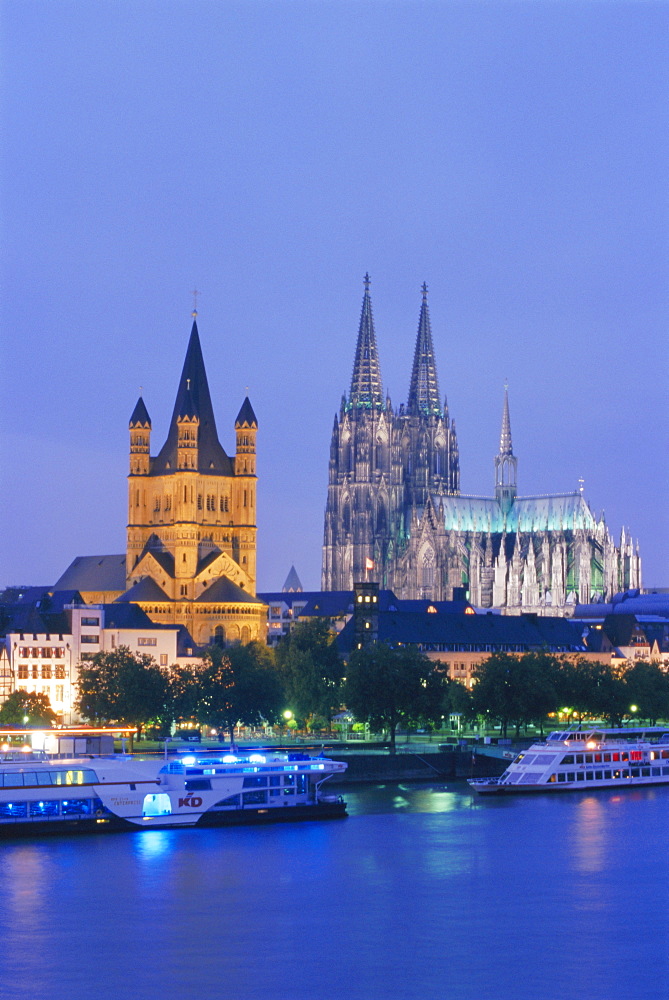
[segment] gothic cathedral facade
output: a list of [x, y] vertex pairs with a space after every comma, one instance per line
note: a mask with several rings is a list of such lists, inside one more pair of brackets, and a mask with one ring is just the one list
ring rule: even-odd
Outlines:
[[129, 421], [130, 449], [126, 567], [126, 591], [119, 600], [139, 604], [155, 622], [185, 624], [197, 644], [265, 641], [266, 608], [256, 597], [256, 439], [258, 424], [249, 399], [245, 398], [235, 422], [236, 454], [230, 458], [219, 442], [195, 315], [167, 438], [156, 457], [150, 455], [151, 420], [141, 395]]
[[580, 492], [521, 498], [517, 494], [517, 462], [512, 446], [508, 393], [505, 387], [499, 452], [495, 459], [495, 495], [480, 497], [461, 494], [457, 433], [445, 400], [441, 403], [425, 284], [423, 293], [407, 404], [395, 409], [383, 393], [369, 285], [366, 277], [351, 385], [334, 420], [330, 450], [328, 495], [325, 514], [322, 577], [322, 590], [352, 590], [354, 582], [374, 579], [403, 599], [447, 600], [464, 595], [476, 606], [564, 614], [577, 603], [606, 600], [618, 591], [641, 585], [641, 560], [630, 536], [623, 530], [619, 546], [615, 545], [603, 518], [597, 519]]

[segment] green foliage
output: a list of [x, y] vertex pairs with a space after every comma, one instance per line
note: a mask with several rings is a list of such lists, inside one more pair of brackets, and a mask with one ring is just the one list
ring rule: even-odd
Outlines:
[[637, 662], [627, 669], [624, 676], [626, 708], [626, 712], [630, 712], [631, 705], [637, 705], [636, 715], [641, 719], [648, 720], [651, 725], [655, 725], [659, 719], [669, 719], [669, 677], [657, 664], [644, 662]]
[[[13, 692], [6, 700], [0, 708], [0, 724], [7, 725], [50, 727], [54, 725], [57, 718], [50, 705], [50, 701], [47, 695], [40, 693], [32, 693], [20, 689]], [[23, 723], [26, 716], [28, 717], [28, 723]]]
[[619, 726], [628, 710], [628, 696], [624, 682], [612, 669], [610, 664], [580, 658], [574, 662], [564, 659], [560, 664], [558, 688], [559, 692], [559, 706], [568, 706], [574, 709], [580, 717], [585, 715], [600, 716], [606, 719], [611, 726]]
[[396, 732], [399, 723], [409, 726], [440, 720], [443, 713], [444, 680], [430, 660], [412, 646], [394, 649], [380, 643], [354, 652], [348, 665], [344, 695], [347, 708], [360, 720], [368, 721], [374, 729], [389, 729], [391, 750], [395, 750]]
[[140, 732], [143, 725], [153, 720], [162, 718], [169, 714], [169, 683], [166, 675], [148, 654], [133, 654], [128, 647], [121, 646], [110, 652], [99, 652], [80, 666], [77, 684], [78, 694], [75, 704], [77, 711], [89, 721], [99, 723], [117, 722], [136, 726]]
[[281, 640], [277, 647], [276, 658], [284, 686], [286, 702], [297, 718], [305, 721], [314, 716], [324, 717], [330, 727], [332, 715], [340, 709], [344, 668], [337, 650], [335, 637], [331, 632], [326, 619], [314, 618], [297, 623], [291, 632]]
[[556, 710], [559, 702], [558, 687], [558, 661], [547, 653], [534, 652], [518, 656], [508, 653], [494, 653], [473, 671], [477, 682], [472, 691], [472, 712], [489, 717], [499, 722], [504, 737], [506, 737], [509, 724], [515, 725], [517, 734], [521, 726], [533, 722], [543, 722], [547, 714]]
[[216, 645], [208, 647], [203, 654], [203, 667], [194, 680], [197, 689], [196, 702], [196, 712], [198, 720], [208, 725], [230, 733], [230, 741], [234, 743], [234, 729], [237, 724], [256, 725], [265, 720], [271, 723], [277, 721], [284, 702], [284, 691], [274, 666], [272, 651], [257, 641], [243, 646], [234, 646], [224, 649]]

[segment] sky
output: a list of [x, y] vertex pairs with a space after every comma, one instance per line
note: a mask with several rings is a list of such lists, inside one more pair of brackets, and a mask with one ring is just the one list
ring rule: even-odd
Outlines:
[[222, 445], [234, 453], [234, 420], [247, 391], [258, 418], [258, 590], [279, 590], [293, 563], [306, 590], [319, 588], [331, 427], [342, 396], [349, 388], [365, 275], [368, 270], [384, 388], [397, 408], [407, 397], [423, 284], [427, 282], [439, 381], [458, 429], [462, 493], [491, 495], [506, 378], [521, 496], [575, 490], [582, 476], [585, 497], [619, 540], [622, 525], [639, 541], [645, 586], [669, 586], [667, 335], [668, 325], [669, 2], [622, 2], [303, 0], [196, 2], [184, 0], [3, 0], [0, 10], [1, 449], [4, 476], [0, 584], [53, 584], [75, 556], [124, 552], [127, 513], [128, 421], [141, 390], [153, 423], [152, 455], [165, 440], [192, 321], [193, 289], [197, 289], [198, 326]]

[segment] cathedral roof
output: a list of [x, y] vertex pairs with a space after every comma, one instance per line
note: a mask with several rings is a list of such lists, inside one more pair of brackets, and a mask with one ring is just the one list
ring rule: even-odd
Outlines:
[[422, 287], [423, 294], [408, 400], [408, 413], [442, 416], [436, 365], [427, 300], [427, 287], [425, 282]]
[[530, 497], [516, 497], [506, 516], [496, 498], [466, 496], [432, 495], [432, 502], [436, 510], [443, 503], [445, 529], [457, 531], [499, 532], [569, 530], [583, 528], [592, 529], [595, 525], [595, 517], [579, 491], [573, 493]]
[[263, 602], [238, 586], [224, 576], [220, 576], [196, 599], [196, 602], [207, 603], [243, 603], [262, 604]]
[[159, 474], [177, 470], [178, 420], [186, 418], [199, 420], [198, 446], [198, 471], [211, 474], [233, 475], [233, 464], [219, 442], [196, 321], [194, 320], [166, 442], [158, 455], [152, 462], [152, 472]]
[[241, 427], [245, 425], [257, 428], [258, 424], [257, 419], [251, 404], [247, 396], [244, 400], [237, 417], [235, 421], [235, 427]]
[[142, 397], [140, 395], [130, 418], [129, 425], [130, 428], [137, 427], [146, 427], [151, 428], [151, 421]]
[[382, 409], [384, 405], [381, 377], [369, 289], [370, 279], [367, 273], [364, 280], [365, 287], [349, 398], [349, 405], [353, 407]]
[[100, 556], [82, 556], [76, 557], [54, 585], [54, 590], [78, 590], [82, 592], [99, 591], [124, 591], [126, 587], [126, 555], [102, 555]]

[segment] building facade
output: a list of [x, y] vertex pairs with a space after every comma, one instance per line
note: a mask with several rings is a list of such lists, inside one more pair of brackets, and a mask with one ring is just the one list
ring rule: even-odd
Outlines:
[[383, 390], [367, 275], [349, 395], [343, 397], [331, 436], [328, 494], [325, 515], [322, 573], [322, 590], [350, 590], [356, 580], [374, 579], [403, 599], [450, 600], [465, 592], [471, 603], [480, 607], [531, 610], [546, 614], [565, 614], [578, 603], [607, 600], [616, 592], [641, 585], [641, 565], [638, 549], [625, 529], [617, 546], [603, 518], [596, 518], [580, 491], [524, 498], [517, 494], [517, 459], [513, 452], [508, 394], [505, 387], [499, 451], [494, 462], [494, 494], [486, 498], [461, 494], [457, 433], [446, 402], [441, 402], [425, 284], [422, 290], [422, 301], [407, 403], [395, 410]]
[[199, 646], [266, 639], [266, 608], [256, 596], [256, 440], [258, 423], [249, 399], [245, 398], [235, 421], [236, 452], [230, 458], [219, 441], [195, 314], [167, 437], [156, 456], [151, 455], [152, 422], [141, 395], [129, 420], [128, 521], [126, 555], [76, 557], [55, 587], [77, 589], [87, 600], [138, 604], [155, 623], [184, 625]]

